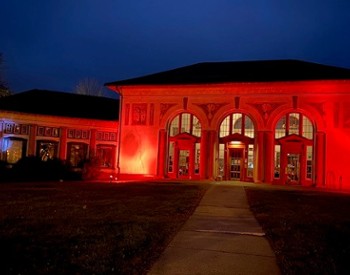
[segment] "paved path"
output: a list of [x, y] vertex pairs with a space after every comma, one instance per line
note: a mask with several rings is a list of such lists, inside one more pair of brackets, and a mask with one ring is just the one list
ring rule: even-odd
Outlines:
[[174, 238], [158, 260], [153, 266], [148, 275], [189, 275], [200, 274], [207, 275], [211, 274], [220, 275], [228, 274], [233, 275], [246, 274], [253, 275], [257, 274], [276, 275], [281, 273], [277, 265], [275, 256], [260, 226], [249, 209], [243, 185], [229, 184], [219, 183], [214, 183], [206, 193], [194, 213], [184, 225]]

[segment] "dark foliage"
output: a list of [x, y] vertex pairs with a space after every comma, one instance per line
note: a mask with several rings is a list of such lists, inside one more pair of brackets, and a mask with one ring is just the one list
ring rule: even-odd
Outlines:
[[3, 181], [26, 181], [59, 180], [80, 180], [81, 178], [80, 173], [72, 171], [62, 160], [56, 159], [50, 159], [46, 161], [42, 161], [40, 157], [30, 156], [21, 159], [16, 163], [14, 165], [10, 165], [4, 162], [0, 163], [0, 172], [2, 176], [1, 179]]

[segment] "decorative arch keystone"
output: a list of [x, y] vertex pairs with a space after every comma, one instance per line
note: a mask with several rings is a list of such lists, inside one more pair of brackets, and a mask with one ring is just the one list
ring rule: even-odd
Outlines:
[[205, 104], [193, 104], [196, 105], [202, 109], [206, 115], [209, 122], [209, 126], [211, 123], [211, 121], [219, 109], [228, 104], [229, 103], [209, 103]]

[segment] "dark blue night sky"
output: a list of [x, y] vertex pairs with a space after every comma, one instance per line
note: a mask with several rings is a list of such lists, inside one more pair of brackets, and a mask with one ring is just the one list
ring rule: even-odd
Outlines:
[[0, 12], [0, 51], [5, 61], [5, 77], [12, 91], [19, 92], [31, 89], [44, 89], [71, 92], [81, 79], [91, 78], [95, 79], [102, 85], [107, 82], [130, 78], [206, 61], [234, 61], [276, 59], [296, 59], [343, 67], [350, 68], [350, 0], [265, 0], [170, 0], [12, 0], [2, 2]]

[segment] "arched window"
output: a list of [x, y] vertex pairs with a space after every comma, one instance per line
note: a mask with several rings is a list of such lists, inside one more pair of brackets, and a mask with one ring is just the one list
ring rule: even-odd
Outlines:
[[170, 133], [169, 131], [170, 136], [175, 136], [182, 133], [187, 133], [197, 137], [201, 137], [201, 124], [197, 117], [192, 114], [188, 113], [182, 113], [178, 115], [172, 120], [172, 121], [170, 125]]
[[276, 139], [290, 135], [294, 134], [302, 136], [308, 139], [313, 139], [313, 126], [311, 122], [307, 117], [302, 114], [298, 113], [289, 113], [284, 116], [277, 122], [275, 130], [275, 137]]
[[[180, 113], [171, 121], [168, 133], [169, 135], [167, 167], [168, 176], [175, 178], [199, 178], [200, 174], [200, 170], [201, 130], [202, 130], [200, 121], [195, 115], [188, 113]], [[191, 136], [182, 135], [186, 133]]]
[[236, 133], [241, 134], [247, 136], [251, 138], [254, 138], [255, 133], [254, 129], [254, 125], [252, 121], [249, 116], [246, 115], [241, 113], [235, 113], [227, 116], [222, 122], [220, 126], [220, 129], [219, 138], [231, 135]]
[[[300, 113], [288, 113], [280, 118], [275, 127], [274, 174], [275, 180], [279, 180], [285, 183], [302, 184], [312, 180], [313, 174], [314, 149], [313, 144], [314, 126], [308, 117]], [[288, 137], [294, 135], [297, 137]]]

